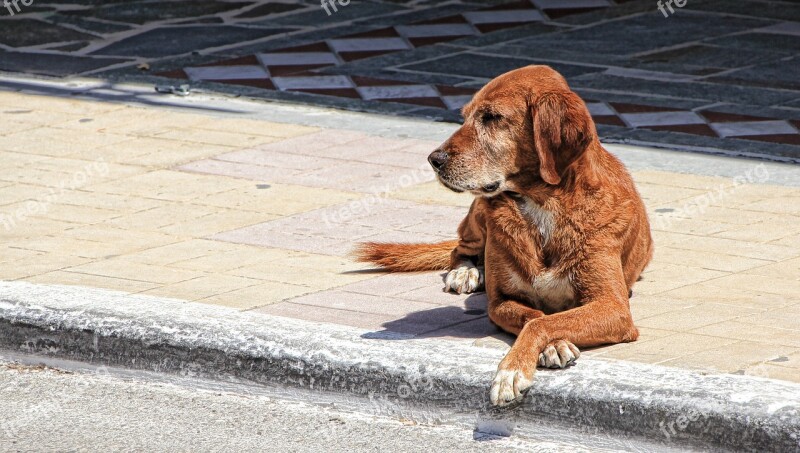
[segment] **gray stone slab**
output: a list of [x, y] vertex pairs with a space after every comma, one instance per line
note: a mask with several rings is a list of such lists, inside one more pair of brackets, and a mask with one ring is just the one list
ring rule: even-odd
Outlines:
[[88, 71], [100, 69], [112, 65], [122, 63], [129, 60], [117, 58], [71, 56], [65, 55], [0, 51], [0, 70], [14, 72], [55, 76], [64, 76], [78, 74]]
[[670, 97], [678, 99], [703, 100], [718, 102], [729, 102], [733, 101], [744, 104], [750, 104], [764, 106], [771, 106], [795, 99], [797, 95], [789, 91], [761, 88], [747, 87], [716, 83], [700, 82], [689, 83], [648, 80], [614, 76], [603, 74], [587, 74], [569, 79], [570, 85], [575, 88], [602, 91], [616, 91], [636, 94], [642, 96], [651, 96]]
[[564, 50], [607, 55], [629, 55], [725, 35], [773, 24], [773, 21], [734, 17], [728, 17], [724, 20], [699, 14], [682, 15], [679, 20], [670, 21], [658, 13], [639, 15], [561, 33], [554, 33], [519, 41], [517, 45], [540, 47], [551, 47]]
[[211, 0], [195, 0], [191, 2], [157, 2], [153, 3], [137, 2], [128, 2], [108, 5], [87, 9], [80, 9], [63, 11], [62, 14], [80, 17], [90, 17], [117, 22], [139, 24], [143, 24], [155, 21], [194, 17], [198, 17], [226, 12], [242, 8], [251, 4], [246, 2], [222, 2]]
[[[0, 31], [0, 44], [4, 44], [11, 47], [18, 48], [32, 46], [36, 46], [48, 43], [87, 40], [95, 38], [96, 36], [89, 34], [76, 31], [72, 29], [50, 24], [39, 20], [29, 19], [3, 20]], [[2, 13], [7, 13], [3, 8]]]
[[254, 40], [292, 31], [292, 29], [281, 28], [269, 29], [258, 29], [234, 26], [209, 26], [164, 27], [150, 30], [119, 41], [97, 50], [93, 54], [102, 55], [153, 57], [164, 57], [174, 55], [179, 55], [204, 49]]
[[739, 0], [735, 1], [721, 0], [706, 0], [704, 1], [691, 1], [687, 2], [686, 8], [692, 10], [713, 12], [726, 14], [725, 19], [729, 18], [728, 14], [756, 17], [769, 18], [781, 20], [800, 21], [800, 5], [795, 2], [783, 1], [769, 1]]
[[[794, 55], [800, 52], [800, 39], [797, 35], [770, 33], [755, 33], [755, 32], [722, 37], [706, 41], [711, 45], [722, 47], [733, 56], [743, 51], [747, 53], [757, 52], [778, 53], [788, 56]], [[752, 63], [759, 63], [757, 60]]]
[[329, 8], [330, 14], [329, 16], [319, 3], [316, 3], [316, 8], [308, 11], [304, 11], [260, 22], [262, 24], [282, 26], [287, 25], [318, 27], [328, 21], [332, 25], [333, 23], [359, 20], [363, 20], [367, 17], [383, 15], [404, 11], [407, 10], [402, 6], [383, 3], [351, 3], [345, 6], [336, 3], [338, 9], [334, 12], [333, 8]]
[[[782, 88], [795, 91], [795, 96], [800, 93], [800, 58], [794, 58], [789, 60], [783, 60], [759, 65], [713, 77], [709, 80], [743, 85], [757, 86], [775, 88]], [[800, 38], [794, 38], [799, 41]]]

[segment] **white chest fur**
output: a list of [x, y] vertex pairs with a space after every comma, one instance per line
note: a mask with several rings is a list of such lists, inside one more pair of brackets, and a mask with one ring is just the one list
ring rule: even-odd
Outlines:
[[554, 227], [554, 217], [553, 213], [531, 200], [525, 199], [524, 201], [520, 201], [519, 203], [522, 213], [531, 224], [539, 230], [542, 238], [542, 245], [547, 244], [552, 234]]
[[548, 270], [535, 276], [532, 281], [523, 280], [521, 276], [513, 272], [510, 273], [511, 282], [521, 294], [525, 295], [533, 306], [544, 311], [551, 312], [557, 312], [572, 308], [575, 304], [575, 294], [572, 283], [568, 277], [564, 276], [556, 276], [553, 272]]

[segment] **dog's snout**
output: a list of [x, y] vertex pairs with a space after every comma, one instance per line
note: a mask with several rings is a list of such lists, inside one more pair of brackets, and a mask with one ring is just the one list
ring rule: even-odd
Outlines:
[[428, 160], [430, 164], [435, 170], [439, 171], [444, 166], [448, 159], [448, 155], [444, 151], [436, 150], [429, 155]]

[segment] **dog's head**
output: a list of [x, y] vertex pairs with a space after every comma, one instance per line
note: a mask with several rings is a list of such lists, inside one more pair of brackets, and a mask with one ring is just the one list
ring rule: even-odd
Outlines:
[[443, 145], [428, 157], [442, 184], [455, 191], [469, 191], [477, 195], [491, 196], [504, 191], [518, 191], [537, 182], [555, 186], [560, 184], [567, 169], [589, 146], [596, 137], [594, 124], [584, 103], [568, 86], [564, 78], [548, 66], [528, 66], [501, 75], [484, 86], [463, 109], [464, 123]]

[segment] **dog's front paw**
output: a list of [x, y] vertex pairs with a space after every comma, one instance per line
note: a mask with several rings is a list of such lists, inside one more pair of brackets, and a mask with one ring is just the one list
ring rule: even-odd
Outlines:
[[453, 291], [459, 294], [466, 293], [472, 293], [483, 288], [484, 282], [484, 273], [482, 268], [470, 264], [461, 266], [450, 271], [445, 278], [445, 286], [444, 291]]
[[573, 364], [580, 356], [580, 351], [575, 345], [568, 341], [564, 340], [556, 340], [547, 345], [543, 351], [539, 356], [538, 366], [548, 368], [565, 368]]
[[531, 387], [533, 380], [533, 372], [528, 378], [522, 370], [514, 369], [505, 369], [499, 368], [493, 381], [490, 391], [490, 400], [493, 405], [498, 406], [505, 406], [522, 400], [524, 392]]

